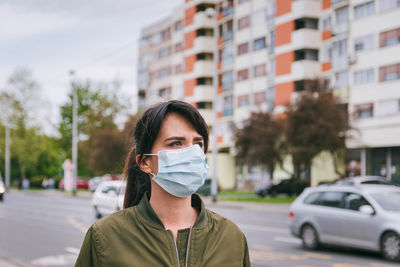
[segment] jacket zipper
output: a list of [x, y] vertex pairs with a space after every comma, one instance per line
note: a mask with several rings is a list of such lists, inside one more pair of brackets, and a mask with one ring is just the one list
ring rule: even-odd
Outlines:
[[190, 227], [188, 239], [188, 242], [186, 252], [186, 256], [185, 267], [189, 266], [188, 265], [189, 251], [190, 245], [190, 241], [191, 237], [192, 227]]
[[176, 254], [177, 258], [177, 263], [178, 267], [180, 267], [179, 253], [178, 250], [176, 241], [171, 231], [171, 234], [174, 244]]

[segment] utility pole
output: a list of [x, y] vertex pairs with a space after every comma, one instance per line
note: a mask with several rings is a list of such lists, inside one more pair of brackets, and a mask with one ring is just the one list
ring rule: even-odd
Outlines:
[[212, 131], [212, 163], [213, 161], [212, 168], [213, 166], [212, 176], [211, 191], [212, 201], [215, 203], [217, 200], [218, 189], [217, 180], [217, 171], [218, 165], [217, 158], [218, 154], [217, 137], [217, 115], [218, 81], [218, 22], [216, 9], [208, 8], [206, 11], [207, 17], [215, 19], [214, 26], [214, 42], [213, 61], [214, 65], [213, 86], [213, 103], [212, 108], [213, 112]]
[[[77, 122], [78, 118], [77, 111], [78, 105], [77, 88], [75, 85], [74, 81], [72, 81], [73, 97], [73, 108], [72, 129], [72, 160], [73, 165], [72, 186], [72, 192], [73, 196], [76, 196], [77, 186], [77, 180], [78, 158], [78, 126]], [[71, 69], [70, 73], [73, 78], [75, 72]]]
[[10, 184], [10, 131], [9, 126], [7, 121], [6, 126], [6, 135], [5, 160], [5, 184], [7, 192], [9, 192]]

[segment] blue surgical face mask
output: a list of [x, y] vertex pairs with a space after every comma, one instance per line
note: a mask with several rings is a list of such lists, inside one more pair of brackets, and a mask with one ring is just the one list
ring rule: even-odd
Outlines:
[[157, 155], [158, 159], [158, 171], [157, 175], [151, 173], [155, 182], [166, 191], [171, 194], [178, 197], [185, 197], [189, 196], [195, 192], [203, 185], [208, 174], [209, 169], [206, 163], [206, 158], [204, 153], [198, 144], [180, 149], [164, 150], [160, 151], [156, 154], [143, 154], [146, 155]]

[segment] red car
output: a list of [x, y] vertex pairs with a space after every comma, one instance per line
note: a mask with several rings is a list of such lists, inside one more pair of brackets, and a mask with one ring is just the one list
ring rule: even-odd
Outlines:
[[[81, 179], [83, 178], [78, 177], [77, 180], [77, 189], [87, 189], [89, 188], [89, 184], [87, 180]], [[64, 179], [62, 179], [61, 181], [60, 179], [59, 185], [59, 189], [64, 190]]]

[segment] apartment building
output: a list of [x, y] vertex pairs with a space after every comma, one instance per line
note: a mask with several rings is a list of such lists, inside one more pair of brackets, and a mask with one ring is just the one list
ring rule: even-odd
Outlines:
[[[143, 29], [139, 52], [138, 87], [140, 108], [160, 100], [181, 99], [189, 102], [198, 108], [210, 126], [213, 120], [213, 103], [217, 112], [217, 124], [214, 130], [217, 135], [218, 157], [219, 162], [218, 175], [223, 188], [232, 188], [237, 180], [256, 180], [266, 176], [267, 172], [257, 166], [237, 166], [234, 161], [233, 133], [234, 125], [239, 126], [254, 111], [268, 111], [278, 114], [285, 113], [285, 105], [294, 101], [304, 89], [307, 80], [322, 77], [329, 80], [333, 91], [347, 105], [351, 122], [354, 129], [347, 145], [346, 161], [343, 165], [348, 175], [367, 174], [390, 176], [400, 179], [400, 0], [217, 0], [213, 1], [187, 0], [181, 6], [171, 11], [171, 16]], [[336, 179], [333, 162], [328, 153], [323, 153], [314, 160], [311, 172], [312, 184], [317, 184], [320, 180]], [[216, 66], [218, 83], [217, 96], [214, 97], [213, 80]], [[274, 174], [277, 179], [288, 178], [288, 174], [278, 168]], [[217, 67], [213, 62], [215, 45], [218, 50]], [[209, 8], [216, 10], [216, 16], [211, 16], [205, 11]], [[290, 157], [285, 164], [285, 170], [291, 170]], [[213, 38], [216, 33], [219, 41]]]

